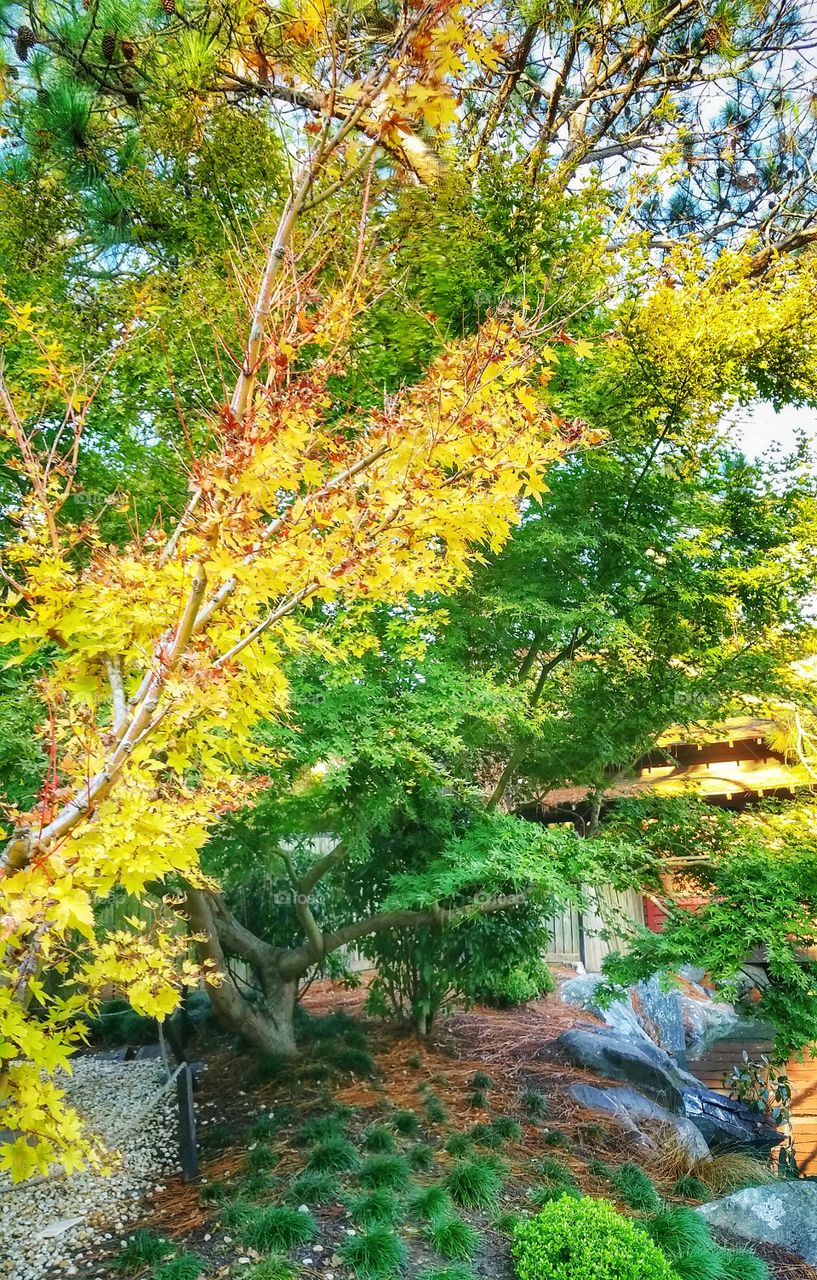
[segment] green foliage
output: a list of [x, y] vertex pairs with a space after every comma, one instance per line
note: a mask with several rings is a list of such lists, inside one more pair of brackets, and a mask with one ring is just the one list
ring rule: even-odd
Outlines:
[[[457, 1157], [470, 1153], [479, 1135], [474, 1133], [478, 1126], [472, 1126], [471, 1130], [465, 1133], [454, 1133], [446, 1140], [445, 1149], [450, 1155]], [[479, 1126], [480, 1129], [485, 1128], [484, 1126]]]
[[172, 1243], [151, 1230], [142, 1228], [134, 1232], [116, 1257], [115, 1262], [117, 1269], [130, 1271], [152, 1265], [164, 1259], [173, 1249]]
[[512, 1237], [523, 1220], [522, 1215], [515, 1212], [507, 1212], [501, 1214], [491, 1222], [492, 1229], [505, 1236]]
[[588, 1171], [595, 1177], [608, 1179], [612, 1178], [613, 1171], [608, 1162], [598, 1158], [594, 1158], [588, 1161], [587, 1167]]
[[434, 1148], [426, 1143], [416, 1143], [406, 1153], [406, 1159], [411, 1169], [416, 1172], [429, 1172], [434, 1167], [435, 1159]]
[[471, 1107], [478, 1109], [485, 1109], [489, 1104], [488, 1093], [484, 1090], [472, 1090], [468, 1095], [468, 1102]]
[[651, 1241], [631, 1222], [604, 1200], [578, 1199], [563, 1196], [516, 1230], [513, 1243], [513, 1254], [518, 1280], [584, 1280], [591, 1276], [615, 1276], [619, 1280], [673, 1280], [673, 1273], [669, 1263]]
[[433, 1123], [445, 1123], [448, 1118], [448, 1114], [444, 1104], [435, 1094], [428, 1094], [425, 1100], [425, 1109], [428, 1120]]
[[384, 1124], [375, 1124], [367, 1128], [362, 1135], [362, 1144], [365, 1150], [374, 1153], [393, 1153], [396, 1149], [396, 1143], [393, 1133]]
[[261, 1114], [254, 1121], [250, 1131], [252, 1138], [257, 1141], [262, 1141], [274, 1135], [278, 1129], [272, 1116], [268, 1114]]
[[394, 1112], [391, 1118], [391, 1123], [395, 1130], [401, 1135], [405, 1137], [412, 1137], [416, 1135], [420, 1128], [420, 1122], [419, 1118], [413, 1111], [405, 1110], [399, 1110]]
[[765, 1262], [747, 1249], [718, 1249], [717, 1254], [719, 1269], [719, 1280], [770, 1280], [770, 1274], [769, 1269]]
[[278, 1153], [272, 1150], [262, 1142], [258, 1142], [248, 1153], [246, 1161], [247, 1168], [256, 1172], [272, 1169], [278, 1164], [280, 1157]]
[[394, 1232], [382, 1227], [376, 1227], [358, 1236], [349, 1239], [340, 1247], [339, 1252], [345, 1264], [354, 1268], [356, 1275], [362, 1280], [388, 1280], [403, 1269], [407, 1256], [405, 1246]]
[[317, 1224], [310, 1213], [285, 1206], [275, 1206], [263, 1208], [248, 1208], [238, 1219], [235, 1228], [243, 1244], [260, 1252], [283, 1252], [309, 1242], [317, 1234]]
[[557, 1160], [550, 1158], [545, 1158], [538, 1161], [536, 1167], [541, 1176], [552, 1182], [568, 1187], [575, 1184], [575, 1180], [569, 1169]]
[[200, 1255], [193, 1252], [184, 1252], [169, 1260], [155, 1266], [151, 1273], [151, 1280], [196, 1280], [208, 1267], [208, 1261]]
[[549, 1108], [549, 1102], [547, 1096], [535, 1090], [527, 1090], [522, 1094], [521, 1101], [522, 1107], [528, 1115], [534, 1118], [542, 1116], [546, 1114]]
[[341, 1136], [327, 1137], [315, 1145], [309, 1154], [307, 1161], [307, 1169], [323, 1172], [342, 1172], [357, 1168], [359, 1163], [359, 1157], [352, 1143], [347, 1139]]
[[632, 1209], [642, 1212], [656, 1212], [661, 1206], [660, 1198], [651, 1180], [635, 1163], [627, 1161], [617, 1166], [613, 1172], [611, 1181], [621, 1199]]
[[432, 1184], [427, 1187], [418, 1189], [411, 1198], [409, 1207], [413, 1215], [429, 1222], [442, 1218], [450, 1217], [453, 1212], [453, 1206], [451, 1198], [447, 1190], [441, 1184]]
[[679, 1178], [673, 1188], [673, 1194], [686, 1199], [704, 1201], [708, 1199], [710, 1195], [708, 1186], [700, 1178], [687, 1174]]
[[464, 1207], [486, 1209], [493, 1206], [503, 1184], [503, 1177], [496, 1164], [483, 1157], [458, 1160], [444, 1178], [444, 1185], [456, 1203]]
[[572, 1142], [569, 1136], [564, 1131], [554, 1128], [543, 1130], [541, 1134], [541, 1140], [544, 1145], [569, 1150], [572, 1146]]
[[389, 1189], [399, 1189], [407, 1186], [410, 1178], [410, 1169], [407, 1161], [401, 1157], [393, 1155], [383, 1155], [370, 1158], [361, 1164], [357, 1174], [357, 1179], [362, 1186], [372, 1189], [384, 1188]]
[[276, 1179], [264, 1170], [250, 1173], [241, 1178], [239, 1186], [239, 1194], [253, 1199], [269, 1195], [276, 1187]]
[[425, 1231], [426, 1237], [438, 1254], [448, 1260], [470, 1260], [480, 1246], [481, 1238], [478, 1232], [460, 1216], [432, 1217]]
[[529, 1198], [532, 1205], [537, 1208], [541, 1208], [548, 1204], [554, 1203], [565, 1196], [580, 1197], [581, 1193], [577, 1187], [561, 1183], [545, 1183], [531, 1191]]
[[602, 1142], [609, 1137], [609, 1130], [604, 1124], [594, 1121], [590, 1121], [580, 1125], [578, 1131], [579, 1137], [582, 1142], [593, 1143], [597, 1143]]
[[681, 1280], [718, 1280], [720, 1273], [720, 1259], [715, 1249], [710, 1246], [704, 1249], [697, 1250], [676, 1259], [673, 1263], [673, 1270]]
[[403, 1213], [401, 1202], [390, 1188], [380, 1187], [354, 1199], [348, 1206], [351, 1219], [359, 1227], [368, 1228], [376, 1226], [393, 1227], [401, 1220]]
[[332, 1141], [342, 1138], [346, 1123], [346, 1116], [341, 1112], [334, 1110], [327, 1113], [322, 1112], [310, 1117], [299, 1126], [296, 1136], [297, 1140], [302, 1143], [319, 1143], [325, 1140]]
[[472, 1076], [468, 1082], [470, 1087], [475, 1090], [486, 1090], [494, 1087], [494, 1082], [488, 1074], [481, 1070], [477, 1070]]
[[307, 1169], [291, 1181], [287, 1193], [287, 1199], [296, 1206], [303, 1204], [310, 1206], [317, 1206], [340, 1200], [340, 1186], [337, 1176], [332, 1172]]
[[709, 1229], [705, 1220], [692, 1209], [677, 1207], [665, 1207], [644, 1222], [644, 1226], [653, 1241], [670, 1260], [674, 1261], [683, 1257], [710, 1249], [712, 1243]]
[[338, 1050], [333, 1056], [333, 1065], [338, 1071], [348, 1073], [358, 1077], [367, 1078], [374, 1076], [377, 1069], [373, 1057], [365, 1050], [352, 1047], [345, 1047]]
[[246, 1280], [295, 1280], [297, 1273], [296, 1266], [283, 1257], [269, 1257], [259, 1262], [242, 1273]]
[[466, 1264], [455, 1264], [441, 1268], [434, 1268], [425, 1270], [419, 1273], [418, 1280], [478, 1280], [475, 1274]]
[[199, 1199], [204, 1203], [219, 1203], [226, 1199], [229, 1193], [228, 1185], [223, 1180], [215, 1180], [211, 1182], [203, 1183], [199, 1190]]

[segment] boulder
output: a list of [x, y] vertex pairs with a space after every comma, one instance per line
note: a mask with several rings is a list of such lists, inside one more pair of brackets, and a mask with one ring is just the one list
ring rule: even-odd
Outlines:
[[698, 1210], [713, 1227], [722, 1229], [746, 1240], [778, 1245], [799, 1256], [812, 1265], [817, 1265], [817, 1181], [783, 1181], [775, 1184], [744, 1189], [720, 1200], [701, 1206]]
[[667, 1126], [674, 1131], [679, 1145], [693, 1160], [709, 1158], [710, 1153], [708, 1144], [696, 1126], [685, 1117], [676, 1115], [636, 1090], [626, 1086], [618, 1087], [612, 1086], [606, 1089], [583, 1083], [576, 1083], [569, 1088], [569, 1095], [583, 1107], [615, 1116], [630, 1133], [634, 1130], [643, 1138], [637, 1122], [649, 1121]]
[[767, 1155], [772, 1148], [783, 1141], [784, 1135], [774, 1127], [764, 1122], [744, 1104], [696, 1084], [694, 1088], [682, 1089], [682, 1112], [701, 1132], [714, 1153], [723, 1153], [741, 1151]]
[[695, 1081], [676, 1068], [667, 1054], [646, 1038], [633, 1040], [604, 1028], [576, 1027], [563, 1032], [557, 1042], [572, 1062], [607, 1078], [632, 1084], [643, 1090], [672, 1111], [680, 1114], [683, 1109], [681, 1087]]
[[680, 992], [676, 987], [667, 989], [660, 975], [656, 974], [649, 979], [638, 983], [631, 991], [630, 1001], [639, 1022], [651, 1039], [675, 1058], [683, 1058], [686, 1050], [685, 1030], [681, 1010]]

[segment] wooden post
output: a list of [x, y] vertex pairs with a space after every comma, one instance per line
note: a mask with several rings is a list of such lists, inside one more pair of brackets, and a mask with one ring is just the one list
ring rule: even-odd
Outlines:
[[179, 1134], [180, 1156], [183, 1178], [185, 1182], [194, 1181], [198, 1175], [198, 1158], [197, 1154], [195, 1112], [193, 1102], [192, 1074], [189, 1065], [185, 1063], [177, 1078], [177, 1092], [179, 1116]]

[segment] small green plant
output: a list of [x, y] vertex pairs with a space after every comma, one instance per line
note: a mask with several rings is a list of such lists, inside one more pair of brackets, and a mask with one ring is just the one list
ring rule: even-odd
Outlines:
[[610, 1165], [606, 1161], [596, 1158], [588, 1161], [587, 1166], [588, 1172], [595, 1177], [607, 1179], [612, 1178], [613, 1171]]
[[241, 1198], [223, 1203], [219, 1211], [219, 1221], [224, 1228], [229, 1231], [236, 1231], [255, 1215], [256, 1207], [250, 1202]]
[[460, 1205], [467, 1208], [489, 1208], [494, 1205], [503, 1183], [503, 1176], [494, 1163], [483, 1157], [459, 1160], [445, 1177], [445, 1185], [454, 1200]]
[[223, 1180], [215, 1180], [208, 1183], [204, 1183], [199, 1190], [199, 1198], [202, 1203], [210, 1204], [219, 1203], [226, 1199], [229, 1194], [229, 1187]]
[[661, 1200], [651, 1180], [634, 1162], [624, 1162], [614, 1170], [611, 1181], [622, 1201], [637, 1212], [657, 1212], [661, 1206]]
[[545, 1157], [538, 1162], [536, 1167], [541, 1176], [553, 1183], [564, 1186], [575, 1186], [575, 1179], [568, 1168], [553, 1158]]
[[450, 1196], [441, 1184], [433, 1184], [425, 1188], [420, 1188], [412, 1197], [409, 1204], [410, 1212], [416, 1217], [427, 1221], [431, 1221], [437, 1218], [450, 1216], [453, 1212], [453, 1204]]
[[603, 1142], [609, 1135], [609, 1131], [603, 1123], [593, 1121], [583, 1123], [579, 1126], [578, 1131], [579, 1138], [582, 1142], [593, 1143]]
[[475, 1274], [467, 1264], [455, 1263], [442, 1269], [434, 1268], [419, 1273], [418, 1280], [477, 1280]]
[[307, 1168], [323, 1172], [341, 1172], [355, 1169], [359, 1163], [359, 1157], [352, 1143], [342, 1136], [336, 1136], [327, 1138], [315, 1145], [309, 1155], [307, 1162]]
[[478, 1126], [473, 1126], [471, 1130], [467, 1133], [455, 1133], [445, 1142], [445, 1150], [451, 1155], [457, 1157], [463, 1156], [471, 1152], [474, 1144], [473, 1131]]
[[332, 1064], [339, 1071], [348, 1073], [358, 1077], [367, 1078], [376, 1074], [377, 1069], [374, 1059], [365, 1049], [354, 1047], [343, 1047], [333, 1054]]
[[233, 1136], [231, 1129], [221, 1121], [201, 1126], [199, 1133], [200, 1144], [208, 1151], [225, 1147], [231, 1143]]
[[580, 1193], [577, 1187], [556, 1183], [547, 1183], [532, 1190], [529, 1198], [532, 1205], [537, 1208], [542, 1208], [546, 1205], [559, 1200], [565, 1196], [579, 1197]]
[[246, 1165], [249, 1170], [256, 1172], [272, 1169], [279, 1163], [280, 1156], [263, 1143], [259, 1143], [248, 1151]]
[[435, 1157], [433, 1148], [428, 1143], [417, 1143], [408, 1150], [406, 1158], [411, 1169], [416, 1172], [430, 1172], [434, 1166]]
[[151, 1280], [196, 1280], [206, 1269], [208, 1265], [206, 1260], [200, 1255], [193, 1252], [184, 1252], [169, 1260], [156, 1266], [151, 1273]]
[[260, 1083], [270, 1081], [278, 1081], [287, 1079], [292, 1074], [292, 1059], [284, 1055], [274, 1054], [259, 1054], [254, 1061], [250, 1073], [250, 1080], [254, 1083]]
[[706, 1221], [692, 1209], [676, 1206], [662, 1208], [653, 1216], [644, 1222], [643, 1226], [654, 1242], [668, 1258], [673, 1261], [688, 1255], [710, 1250], [712, 1246], [710, 1231]]
[[166, 1257], [173, 1249], [172, 1243], [149, 1229], [139, 1229], [130, 1236], [115, 1261], [117, 1269], [125, 1271], [140, 1269], [153, 1265]]
[[703, 1201], [709, 1199], [709, 1190], [706, 1184], [700, 1179], [689, 1173], [679, 1178], [673, 1188], [673, 1194], [686, 1199]]
[[311, 1117], [302, 1124], [297, 1131], [296, 1137], [299, 1142], [308, 1144], [342, 1136], [345, 1129], [345, 1116], [339, 1112], [332, 1112]]
[[373, 1124], [366, 1129], [362, 1136], [362, 1144], [365, 1150], [372, 1153], [394, 1153], [396, 1149], [396, 1143], [393, 1133], [383, 1124]]
[[518, 1121], [511, 1117], [507, 1116], [498, 1116], [491, 1123], [490, 1128], [504, 1141], [517, 1141], [521, 1139], [522, 1135], [522, 1128]]
[[285, 1206], [276, 1206], [267, 1208], [253, 1209], [237, 1226], [239, 1237], [246, 1246], [262, 1252], [285, 1252], [293, 1248], [307, 1243], [314, 1238], [317, 1231], [315, 1220], [309, 1212]]
[[675, 1259], [672, 1263], [673, 1272], [682, 1280], [720, 1280], [721, 1274], [720, 1260], [715, 1249], [711, 1247]]
[[473, 1089], [486, 1090], [494, 1087], [494, 1083], [492, 1079], [488, 1074], [481, 1070], [477, 1070], [472, 1076], [469, 1081], [469, 1087]]
[[405, 1247], [397, 1235], [392, 1231], [382, 1227], [376, 1227], [360, 1235], [349, 1239], [340, 1247], [338, 1252], [346, 1265], [353, 1267], [359, 1280], [389, 1280], [404, 1267], [407, 1255]]
[[448, 1260], [471, 1260], [479, 1247], [481, 1238], [478, 1232], [460, 1216], [454, 1215], [447, 1217], [435, 1217], [429, 1222], [425, 1233], [428, 1240], [439, 1255]]
[[425, 1099], [425, 1109], [428, 1120], [433, 1123], [445, 1123], [448, 1118], [448, 1113], [441, 1099], [435, 1093], [427, 1092]]
[[470, 1127], [467, 1136], [473, 1144], [491, 1149], [502, 1148], [504, 1140], [492, 1123], [479, 1122]]
[[400, 1157], [392, 1155], [375, 1156], [362, 1164], [358, 1172], [358, 1180], [362, 1186], [373, 1189], [380, 1188], [398, 1189], [407, 1185], [410, 1175], [410, 1170], [407, 1161]]
[[669, 1262], [646, 1234], [605, 1200], [562, 1196], [559, 1200], [545, 1206], [539, 1214], [520, 1225], [515, 1233], [512, 1248], [518, 1280], [585, 1280], [589, 1277], [614, 1277], [618, 1280], [674, 1280]]
[[508, 1237], [512, 1237], [514, 1233], [523, 1220], [522, 1215], [511, 1211], [501, 1214], [492, 1221], [491, 1226], [497, 1232]]
[[716, 1251], [719, 1267], [719, 1280], [770, 1280], [770, 1273], [767, 1264], [747, 1249], [720, 1249]]
[[541, 1135], [542, 1142], [546, 1145], [563, 1149], [570, 1149], [572, 1146], [572, 1142], [569, 1136], [561, 1130], [555, 1128], [544, 1130]]
[[317, 1206], [334, 1202], [340, 1199], [340, 1187], [336, 1174], [330, 1171], [308, 1170], [291, 1180], [285, 1199], [295, 1205]]
[[529, 1089], [524, 1091], [520, 1099], [523, 1110], [531, 1117], [535, 1118], [545, 1115], [549, 1110], [549, 1102], [547, 1097], [538, 1091]]
[[412, 1137], [416, 1135], [421, 1127], [419, 1118], [413, 1111], [407, 1110], [396, 1110], [391, 1118], [391, 1123], [394, 1128], [401, 1136], [408, 1137]]
[[393, 1227], [401, 1220], [403, 1213], [401, 1204], [394, 1192], [381, 1186], [353, 1200], [349, 1206], [350, 1216], [355, 1225], [362, 1228], [379, 1227]]
[[411, 1070], [420, 1070], [422, 1067], [422, 1058], [417, 1054], [413, 1054], [408, 1057], [407, 1064]]
[[262, 1141], [272, 1136], [276, 1131], [276, 1126], [272, 1116], [268, 1114], [261, 1114], [256, 1119], [251, 1127], [250, 1133], [253, 1140]]
[[483, 1110], [487, 1108], [489, 1104], [488, 1095], [485, 1090], [475, 1089], [470, 1092], [468, 1096], [468, 1101], [470, 1106], [476, 1109]]
[[296, 1268], [287, 1258], [274, 1256], [263, 1260], [248, 1270], [241, 1269], [242, 1280], [295, 1280], [297, 1273]]
[[249, 1173], [241, 1179], [239, 1186], [240, 1195], [253, 1199], [268, 1195], [276, 1188], [276, 1179], [264, 1170], [257, 1172]]

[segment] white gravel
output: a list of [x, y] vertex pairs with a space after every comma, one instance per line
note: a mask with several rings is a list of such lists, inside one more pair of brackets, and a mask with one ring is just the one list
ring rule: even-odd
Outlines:
[[85, 1172], [12, 1187], [10, 1180], [0, 1174], [0, 1276], [5, 1280], [42, 1280], [47, 1277], [71, 1276], [94, 1266], [133, 1220], [143, 1214], [142, 1198], [162, 1186], [162, 1179], [177, 1169], [178, 1153], [176, 1088], [136, 1121], [167, 1080], [160, 1060], [123, 1063], [84, 1057], [74, 1061], [73, 1074], [60, 1081], [71, 1103], [112, 1152], [119, 1152], [114, 1169], [108, 1176]]

